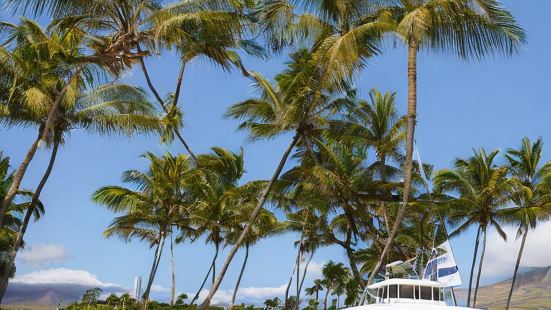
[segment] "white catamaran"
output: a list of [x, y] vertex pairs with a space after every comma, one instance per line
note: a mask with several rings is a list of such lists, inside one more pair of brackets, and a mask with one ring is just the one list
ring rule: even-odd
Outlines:
[[[387, 265], [384, 280], [368, 286], [365, 293], [364, 299], [369, 299], [370, 304], [349, 308], [345, 310], [411, 310], [418, 309], [437, 310], [472, 309], [474, 308], [457, 307], [452, 287], [461, 286], [461, 279], [449, 242], [446, 242], [432, 250], [432, 254], [424, 270], [422, 278], [417, 275], [411, 261], [404, 262], [400, 261]], [[448, 292], [450, 299], [446, 297]], [[370, 298], [365, 298], [368, 294]]]

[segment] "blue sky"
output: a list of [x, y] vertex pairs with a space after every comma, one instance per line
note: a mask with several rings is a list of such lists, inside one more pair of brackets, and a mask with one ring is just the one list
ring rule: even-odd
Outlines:
[[[465, 62], [446, 55], [422, 52], [419, 58], [418, 121], [416, 140], [423, 161], [434, 164], [437, 169], [449, 167], [454, 158], [469, 156], [473, 147], [500, 149], [519, 146], [522, 137], [543, 137], [548, 144], [544, 152], [544, 160], [551, 160], [549, 122], [551, 107], [548, 96], [551, 67], [551, 44], [548, 32], [542, 25], [551, 6], [547, 0], [517, 1], [503, 1], [528, 33], [528, 46], [522, 49], [519, 55], [511, 58], [490, 58], [480, 62]], [[102, 233], [114, 215], [89, 201], [91, 193], [102, 185], [120, 184], [120, 174], [127, 169], [145, 169], [147, 162], [138, 156], [146, 151], [161, 152], [184, 152], [178, 142], [169, 148], [160, 144], [158, 137], [138, 137], [131, 140], [117, 137], [98, 137], [75, 131], [61, 149], [56, 166], [42, 196], [47, 211], [45, 217], [27, 230], [26, 242], [31, 246], [27, 256], [35, 259], [18, 260], [18, 275], [54, 268], [63, 268], [88, 271], [105, 282], [117, 283], [130, 289], [135, 275], [146, 276], [154, 253], [140, 242], [124, 243], [116, 239], [104, 240]], [[247, 173], [244, 180], [269, 178], [289, 138], [285, 136], [271, 142], [247, 143], [244, 134], [235, 131], [237, 121], [223, 119], [222, 114], [229, 105], [252, 96], [250, 82], [236, 73], [223, 72], [206, 61], [198, 60], [187, 67], [180, 102], [185, 113], [183, 134], [196, 153], [207, 152], [211, 146], [222, 146], [235, 151], [244, 147]], [[261, 242], [252, 249], [242, 287], [277, 287], [285, 283], [292, 268], [295, 255], [293, 244], [296, 236], [290, 234]], [[361, 96], [366, 97], [370, 88], [397, 92], [396, 102], [400, 111], [405, 114], [406, 92], [406, 50], [399, 44], [388, 44], [384, 54], [371, 60], [356, 82]], [[214, 248], [199, 243], [178, 245], [175, 250], [178, 292], [194, 292], [208, 268]], [[18, 165], [35, 135], [34, 129], [0, 128], [0, 149], [12, 159], [12, 165]], [[173, 90], [179, 64], [172, 53], [164, 53], [162, 58], [151, 58], [148, 65], [154, 82], [163, 95]], [[474, 240], [474, 231], [452, 240], [461, 271], [466, 281]], [[283, 68], [284, 55], [267, 60], [245, 59], [247, 68], [271, 77]], [[24, 188], [33, 188], [45, 168], [48, 153], [41, 150], [31, 165], [24, 181]], [[313, 260], [318, 264], [330, 260], [344, 260], [344, 253], [338, 247], [320, 249]], [[489, 237], [496, 243], [490, 256], [497, 260], [515, 255], [516, 245], [511, 243], [504, 245]], [[170, 287], [169, 264], [165, 256], [154, 283], [166, 288]], [[242, 257], [239, 253], [220, 289], [228, 290], [233, 287]], [[508, 275], [509, 259], [504, 259], [501, 270], [488, 263], [489, 275], [484, 281], [489, 282]], [[551, 255], [545, 256], [534, 247], [534, 252], [527, 251], [527, 261], [533, 265], [551, 265]], [[124, 82], [145, 86], [141, 71], [135, 69], [123, 78]], [[54, 259], [50, 259], [44, 245], [53, 245], [63, 251]], [[534, 241], [546, 236], [542, 232], [534, 235]], [[225, 257], [224, 252], [219, 259], [220, 265]], [[551, 248], [542, 252], [551, 254]]]

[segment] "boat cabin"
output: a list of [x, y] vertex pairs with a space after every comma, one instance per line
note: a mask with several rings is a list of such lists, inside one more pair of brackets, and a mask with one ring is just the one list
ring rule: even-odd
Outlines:
[[444, 291], [441, 284], [434, 281], [415, 279], [402, 279], [395, 278], [382, 281], [369, 286], [369, 291], [377, 304], [400, 303], [430, 304], [435, 305], [446, 305], [444, 298]]

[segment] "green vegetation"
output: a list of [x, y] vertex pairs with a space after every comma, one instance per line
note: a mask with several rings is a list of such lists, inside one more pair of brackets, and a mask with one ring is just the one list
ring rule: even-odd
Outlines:
[[[382, 265], [396, 260], [427, 259], [434, 244], [449, 238], [446, 226], [454, 237], [472, 226], [478, 228], [469, 282], [468, 303], [477, 303], [488, 229], [494, 229], [505, 239], [502, 224], [516, 224], [524, 246], [529, 231], [551, 216], [551, 163], [541, 163], [542, 141], [523, 140], [520, 150], [510, 149], [505, 154], [476, 149], [472, 157], [456, 160], [453, 168], [434, 172], [431, 165], [413, 161], [413, 147], [417, 108], [417, 53], [423, 50], [444, 51], [464, 59], [479, 59], [492, 54], [514, 55], [525, 42], [526, 35], [509, 12], [494, 0], [389, 1], [313, 0], [290, 1], [192, 0], [171, 3], [149, 0], [5, 0], [13, 14], [53, 17], [51, 24], [44, 28], [30, 18], [22, 18], [18, 24], [0, 23], [0, 125], [7, 127], [30, 127], [37, 133], [19, 167], [10, 168], [7, 159], [0, 156], [0, 249], [1, 255], [0, 300], [15, 269], [14, 263], [32, 216], [37, 220], [44, 211], [39, 199], [54, 166], [59, 145], [69, 141], [69, 133], [77, 128], [96, 135], [156, 134], [163, 145], [181, 144], [185, 153], [143, 154], [150, 166], [145, 171], [131, 170], [122, 173], [123, 186], [104, 186], [91, 195], [94, 202], [116, 213], [104, 236], [146, 242], [154, 252], [144, 293], [139, 300], [113, 295], [100, 302], [100, 290], [89, 290], [72, 308], [208, 309], [237, 251], [245, 252], [229, 309], [257, 309], [237, 304], [241, 280], [245, 277], [249, 254], [260, 240], [289, 232], [298, 234], [296, 258], [283, 300], [276, 297], [265, 301], [265, 309], [329, 309], [359, 304], [362, 290], [380, 274]], [[290, 138], [270, 179], [243, 182], [245, 154], [214, 146], [208, 154], [195, 154], [182, 133], [184, 115], [179, 97], [187, 63], [197, 58], [205, 58], [223, 70], [235, 70], [254, 83], [255, 97], [229, 105], [225, 117], [238, 120], [252, 143], [282, 137]], [[369, 59], [381, 54], [388, 38], [397, 37], [408, 51], [408, 76], [407, 113], [396, 110], [396, 93], [371, 89], [368, 100], [360, 98], [354, 81]], [[195, 295], [175, 294], [174, 246], [192, 243], [202, 239], [213, 248], [213, 259]], [[171, 51], [177, 52], [180, 68], [173, 91], [161, 95], [149, 75], [148, 60]], [[346, 255], [347, 265], [330, 261], [323, 268], [323, 277], [304, 289], [305, 275], [318, 248], [338, 245]], [[164, 250], [168, 245], [172, 272], [171, 300], [166, 304], [150, 300], [150, 293]], [[285, 69], [271, 79], [245, 68], [240, 55], [267, 59], [271, 53], [289, 53]], [[33, 194], [19, 188], [39, 147], [52, 148], [49, 164]], [[137, 66], [142, 71], [149, 90], [117, 82], [119, 76]], [[218, 256], [224, 245], [232, 248], [220, 266]], [[199, 294], [210, 281], [209, 295], [198, 305]], [[474, 296], [471, 290], [482, 238]], [[515, 271], [516, 276], [523, 252], [521, 246]], [[303, 301], [304, 292], [312, 298]]]

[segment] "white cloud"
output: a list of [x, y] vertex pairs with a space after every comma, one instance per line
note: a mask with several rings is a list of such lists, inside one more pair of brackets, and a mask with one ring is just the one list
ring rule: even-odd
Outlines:
[[170, 292], [170, 289], [169, 289], [157, 284], [153, 284], [151, 287], [151, 291], [153, 292], [160, 293], [166, 293]]
[[41, 270], [17, 276], [11, 281], [15, 283], [34, 284], [76, 284], [99, 287], [101, 288], [114, 287], [121, 287], [117, 284], [104, 282], [98, 279], [96, 275], [92, 274], [87, 271], [81, 270], [75, 270], [63, 268], [59, 268], [55, 269]]
[[[279, 286], [249, 287], [245, 287], [239, 288], [236, 303], [244, 302], [250, 304], [255, 304], [260, 305], [267, 299], [277, 297], [283, 298], [287, 285], [286, 283]], [[325, 263], [326, 262], [321, 262], [311, 261], [308, 268], [303, 290], [311, 284], [314, 279], [322, 278], [322, 269]], [[218, 290], [212, 300], [212, 304], [226, 305], [230, 303], [233, 292], [233, 290]], [[208, 289], [203, 289], [200, 293], [199, 300], [203, 300], [208, 295], [209, 291]], [[293, 285], [290, 293], [295, 294], [294, 287]], [[306, 262], [302, 262], [301, 268], [304, 268]], [[194, 296], [196, 293], [188, 293], [189, 296]]]
[[322, 277], [322, 271], [323, 267], [325, 264], [325, 262], [319, 262], [311, 261], [308, 267], [306, 278], [307, 280], [311, 280], [318, 279]]
[[54, 244], [40, 244], [38, 245], [30, 245], [25, 248], [18, 256], [19, 260], [25, 264], [36, 265], [40, 266], [52, 263], [57, 263], [65, 261], [69, 257], [69, 253], [63, 246]]
[[[275, 297], [276, 296], [282, 297], [285, 293], [286, 285], [283, 285], [275, 287], [250, 287], [240, 288], [238, 292], [237, 299], [236, 303], [246, 302], [247, 303], [259, 304], [263, 303], [266, 299]], [[233, 290], [218, 290], [213, 298], [211, 303], [214, 304], [225, 305], [230, 303], [233, 292]], [[202, 300], [209, 294], [209, 290], [203, 289], [199, 295], [199, 299]], [[195, 294], [187, 294], [192, 296]]]
[[[488, 239], [487, 252], [483, 268], [484, 274], [490, 277], [494, 276], [508, 276], [512, 274], [520, 246], [521, 238], [516, 239], [516, 228], [512, 227], [505, 228], [508, 238], [507, 242], [502, 240], [495, 231], [488, 232]], [[543, 223], [539, 223], [536, 229], [528, 233], [528, 237], [525, 246], [521, 262], [521, 266], [526, 267], [545, 267], [551, 265], [551, 243], [549, 237], [549, 233], [551, 230], [551, 221]]]

